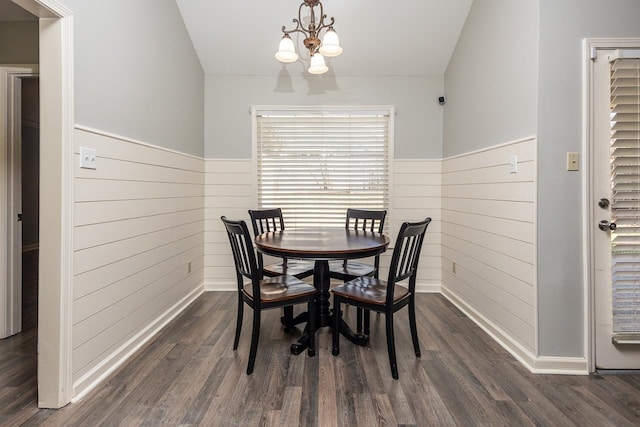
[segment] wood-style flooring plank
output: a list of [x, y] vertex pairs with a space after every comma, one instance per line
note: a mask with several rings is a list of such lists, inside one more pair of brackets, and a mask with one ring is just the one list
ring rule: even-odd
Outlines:
[[[532, 374], [441, 295], [418, 294], [416, 312], [422, 357], [415, 357], [408, 326], [408, 316], [402, 311], [395, 316], [395, 332], [400, 380], [392, 380], [387, 356], [384, 316], [371, 315], [371, 342], [365, 347], [357, 347], [342, 337], [339, 357], [331, 356], [331, 330], [323, 327], [316, 336], [317, 350], [315, 357], [290, 355], [288, 346], [300, 336], [300, 329], [288, 334], [283, 331], [279, 310], [264, 311], [257, 358], [253, 376], [245, 374], [251, 336], [251, 310], [246, 308], [238, 350], [233, 352], [237, 295], [231, 292], [210, 293], [203, 295], [100, 385], [80, 401], [59, 410], [39, 410], [36, 405], [36, 332], [33, 328], [0, 343], [0, 425], [15, 426], [353, 426], [479, 426], [625, 426], [640, 425], [640, 374], [573, 376]], [[355, 309], [344, 306], [344, 317], [352, 326], [355, 322]]]

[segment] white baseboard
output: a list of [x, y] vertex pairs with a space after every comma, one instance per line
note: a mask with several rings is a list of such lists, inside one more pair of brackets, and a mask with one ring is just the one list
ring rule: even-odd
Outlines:
[[442, 293], [442, 285], [440, 284], [424, 283], [419, 283], [419, 281], [416, 285], [416, 293]]
[[220, 280], [205, 280], [204, 285], [204, 291], [237, 291], [238, 287], [236, 281]]
[[533, 352], [526, 348], [516, 341], [507, 333], [468, 304], [456, 294], [445, 287], [442, 287], [442, 294], [446, 298], [482, 329], [515, 358], [525, 366], [530, 372], [540, 374], [588, 375], [589, 371], [586, 358], [580, 357], [561, 357], [537, 356]]
[[155, 320], [106, 358], [98, 365], [79, 379], [73, 385], [73, 397], [72, 402], [79, 402], [83, 397], [104, 380], [127, 360], [132, 355], [151, 339], [204, 292], [204, 287], [202, 283], [167, 310]]

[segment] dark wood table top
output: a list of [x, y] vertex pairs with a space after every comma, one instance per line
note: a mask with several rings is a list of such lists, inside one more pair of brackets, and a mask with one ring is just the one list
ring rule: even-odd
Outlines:
[[349, 230], [342, 228], [307, 228], [303, 229], [289, 229], [277, 232], [270, 232], [259, 235], [255, 239], [256, 246], [262, 253], [282, 257], [322, 260], [364, 258], [384, 252], [389, 243], [389, 238], [383, 234], [359, 230]]

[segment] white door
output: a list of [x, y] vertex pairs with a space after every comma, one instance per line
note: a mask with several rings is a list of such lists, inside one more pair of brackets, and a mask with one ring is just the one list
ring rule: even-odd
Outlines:
[[22, 225], [20, 216], [22, 204], [21, 173], [21, 131], [22, 127], [21, 112], [21, 78], [36, 76], [38, 71], [37, 66], [15, 66], [13, 67], [0, 67], [0, 232], [0, 339], [19, 333], [22, 328]]
[[[592, 65], [592, 97], [590, 116], [592, 123], [592, 205], [593, 254], [595, 290], [594, 296], [595, 316], [595, 366], [600, 369], [640, 369], [640, 329], [633, 324], [640, 325], [640, 142], [638, 127], [640, 120], [640, 108], [632, 102], [623, 106], [619, 105], [620, 95], [633, 102], [634, 95], [640, 102], [640, 92], [630, 83], [637, 72], [629, 69], [621, 70], [620, 62], [610, 62], [620, 52], [615, 50], [599, 50], [597, 56]], [[620, 72], [631, 78], [619, 79]]]

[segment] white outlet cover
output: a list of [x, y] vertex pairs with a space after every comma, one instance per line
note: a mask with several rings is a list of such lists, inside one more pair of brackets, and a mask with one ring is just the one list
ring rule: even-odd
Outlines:
[[96, 169], [96, 149], [83, 147], [80, 147], [80, 167], [87, 169]]

